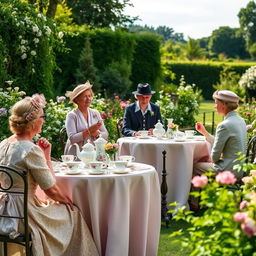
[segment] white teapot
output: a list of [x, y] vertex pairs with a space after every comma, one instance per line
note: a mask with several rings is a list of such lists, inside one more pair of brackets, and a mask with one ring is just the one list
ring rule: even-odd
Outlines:
[[159, 138], [163, 137], [165, 133], [165, 128], [164, 130], [163, 125], [160, 121], [159, 119], [156, 125], [155, 124], [155, 129], [153, 129], [153, 135], [158, 138]]
[[89, 167], [89, 162], [95, 161], [96, 153], [94, 147], [90, 142], [90, 140], [87, 140], [87, 143], [83, 145], [81, 153], [78, 144], [75, 143], [77, 154], [78, 158], [85, 164], [85, 167]]
[[107, 142], [102, 136], [101, 134], [100, 134], [98, 139], [94, 141], [96, 148], [96, 161], [101, 161], [106, 162], [110, 161], [108, 159], [108, 157], [105, 150], [105, 146]]

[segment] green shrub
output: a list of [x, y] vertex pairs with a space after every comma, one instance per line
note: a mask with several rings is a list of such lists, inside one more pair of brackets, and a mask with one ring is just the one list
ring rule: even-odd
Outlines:
[[177, 62], [171, 61], [165, 64], [164, 63], [165, 68], [170, 70], [171, 72], [175, 73], [175, 78], [172, 83], [178, 84], [181, 76], [184, 76], [185, 80], [190, 84], [196, 84], [196, 86], [202, 90], [202, 95], [204, 99], [208, 100], [212, 99], [212, 95], [214, 91], [213, 85], [219, 84], [220, 74], [224, 67], [225, 66], [231, 67], [234, 72], [240, 75], [249, 67], [254, 63], [235, 63], [213, 62], [191, 62], [181, 61]]
[[0, 77], [0, 81], [3, 85], [6, 79], [14, 81], [19, 84], [21, 89], [28, 92], [31, 94], [38, 92], [44, 93], [46, 97], [50, 98], [53, 94], [52, 90], [53, 78], [52, 73], [55, 67], [55, 60], [54, 49], [61, 49], [62, 45], [56, 26], [42, 14], [37, 12], [32, 6], [18, 0], [3, 0], [0, 4], [0, 43], [3, 47], [1, 47], [1, 60], [4, 59], [4, 66], [1, 61], [0, 70], [0, 74], [6, 74]]

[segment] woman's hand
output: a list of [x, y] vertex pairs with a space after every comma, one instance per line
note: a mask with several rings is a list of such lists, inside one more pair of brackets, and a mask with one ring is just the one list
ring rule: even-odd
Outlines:
[[90, 134], [93, 136], [97, 137], [99, 134], [99, 130], [102, 124], [102, 121], [98, 121], [96, 124], [92, 125], [89, 129]]
[[209, 135], [209, 134], [202, 123], [198, 122], [197, 122], [195, 126], [195, 129], [200, 133], [205, 136]]
[[52, 145], [51, 144], [46, 138], [42, 137], [41, 137], [36, 144], [40, 147], [43, 152], [45, 156], [46, 160], [50, 160], [51, 158], [51, 149]]

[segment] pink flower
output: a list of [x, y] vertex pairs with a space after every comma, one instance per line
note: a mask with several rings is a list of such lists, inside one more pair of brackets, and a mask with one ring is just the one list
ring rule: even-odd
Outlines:
[[219, 173], [218, 174], [216, 177], [216, 181], [221, 184], [234, 184], [236, 182], [236, 178], [234, 174], [232, 172], [228, 171], [224, 171]]
[[199, 176], [194, 176], [191, 182], [192, 183], [194, 187], [201, 187], [205, 186], [208, 182], [208, 180], [207, 176], [203, 175]]
[[253, 134], [256, 134], [256, 129], [254, 129], [253, 132]]
[[244, 177], [243, 176], [242, 180], [244, 184], [252, 184], [253, 182], [253, 178], [248, 176]]
[[118, 144], [116, 143], [114, 143], [113, 146], [114, 148], [118, 148]]
[[256, 177], [256, 170], [250, 170], [250, 174], [252, 177]]
[[57, 102], [59, 103], [65, 101], [66, 97], [64, 96], [57, 96]]
[[255, 222], [252, 220], [248, 218], [247, 218], [244, 223], [241, 224], [241, 227], [244, 232], [248, 237], [255, 236], [256, 234], [256, 229]]
[[117, 95], [115, 95], [115, 99], [119, 99], [119, 96]]
[[107, 114], [109, 118], [110, 117], [113, 115], [110, 113]]
[[107, 114], [105, 113], [101, 113], [101, 115], [102, 119], [106, 119], [107, 118]]
[[251, 124], [246, 126], [247, 131], [251, 129], [252, 129], [252, 125]]
[[246, 218], [247, 218], [247, 214], [243, 212], [238, 212], [234, 214], [233, 218], [235, 222], [245, 222]]
[[122, 109], [124, 109], [128, 104], [126, 102], [122, 101], [120, 101], [121, 110]]
[[243, 200], [240, 204], [239, 208], [241, 209], [239, 210], [242, 210], [246, 208], [249, 204], [246, 200]]

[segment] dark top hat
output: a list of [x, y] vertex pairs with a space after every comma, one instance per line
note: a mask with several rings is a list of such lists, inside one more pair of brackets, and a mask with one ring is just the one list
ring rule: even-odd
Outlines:
[[132, 93], [136, 95], [151, 95], [155, 93], [155, 91], [151, 91], [151, 88], [149, 84], [147, 83], [145, 84], [139, 83], [137, 87], [137, 91], [133, 91]]

